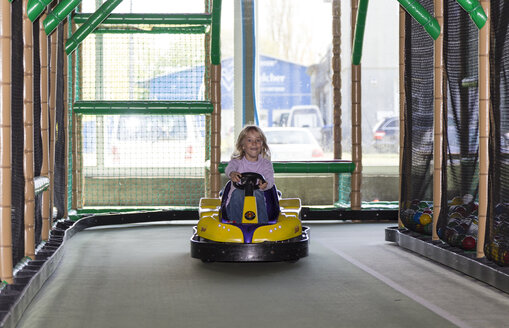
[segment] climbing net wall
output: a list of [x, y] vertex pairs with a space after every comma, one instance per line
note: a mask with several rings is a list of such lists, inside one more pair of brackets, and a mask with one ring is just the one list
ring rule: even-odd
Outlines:
[[[208, 118], [211, 108], [208, 85], [210, 79], [208, 65], [210, 50], [208, 44], [211, 20], [203, 14], [132, 14], [114, 13], [97, 28], [93, 34], [88, 36], [77, 51], [76, 68], [76, 100], [72, 107], [77, 116], [78, 140], [80, 156], [78, 183], [83, 187], [78, 207], [97, 206], [148, 206], [195, 205], [205, 192], [206, 161], [210, 155]], [[86, 22], [87, 14], [83, 13], [73, 16], [77, 28]]]
[[[402, 173], [402, 195], [401, 220], [408, 229], [421, 233], [432, 235], [432, 216], [438, 216], [438, 234], [441, 239], [451, 245], [471, 250], [475, 248], [477, 235], [478, 181], [479, 168], [478, 161], [478, 110], [477, 64], [478, 58], [478, 30], [465, 11], [454, 1], [446, 1], [444, 7], [444, 23], [443, 27], [445, 75], [443, 122], [442, 186], [440, 213], [433, 213], [433, 149], [434, 129], [433, 125], [434, 99], [433, 87], [434, 83], [433, 41], [417, 23], [407, 15], [406, 26], [405, 61], [405, 134]], [[433, 12], [433, 1], [422, 1], [423, 6], [429, 11]]]
[[443, 166], [444, 176], [444, 189], [441, 206], [444, 210], [439, 214], [438, 227], [438, 236], [448, 244], [468, 250], [475, 250], [478, 226], [479, 150], [479, 123], [478, 57], [478, 30], [465, 11], [456, 3], [452, 1], [447, 1], [444, 7], [444, 57], [446, 74], [447, 104], [444, 112], [445, 158]]
[[[405, 112], [403, 163], [402, 168], [400, 217], [404, 225], [409, 229], [419, 232], [431, 233], [431, 223], [432, 193], [433, 181], [432, 177], [433, 149], [433, 41], [416, 21], [410, 15], [406, 13], [405, 42]], [[433, 1], [428, 0], [420, 3], [429, 11], [433, 10]]]
[[[444, 6], [444, 53], [445, 73], [443, 123], [443, 140], [442, 183], [440, 213], [433, 213], [431, 198], [432, 151], [433, 111], [433, 83], [432, 40], [420, 34], [422, 30], [411, 20], [406, 22], [405, 79], [406, 102], [405, 107], [405, 142], [403, 166], [401, 219], [406, 228], [420, 233], [431, 234], [431, 222], [433, 215], [438, 216], [437, 234], [443, 242], [468, 252], [476, 250], [478, 241], [483, 239], [479, 235], [479, 177], [481, 168], [479, 148], [479, 31], [463, 9], [454, 1], [445, 1]], [[509, 265], [509, 174], [507, 169], [509, 142], [509, 116], [508, 112], [509, 74], [509, 46], [507, 41], [509, 34], [509, 5], [505, 2], [498, 2], [491, 5], [490, 74], [490, 89], [489, 177], [487, 223], [484, 247], [485, 257], [500, 265]], [[432, 10], [432, 1], [422, 1], [427, 10]]]
[[509, 164], [509, 119], [509, 103], [508, 99], [509, 91], [509, 3], [502, 1], [491, 3], [492, 37], [490, 60], [491, 64], [491, 97], [492, 101], [491, 112], [490, 154], [489, 199], [487, 222], [487, 234], [484, 246], [486, 257], [500, 265], [509, 265]]

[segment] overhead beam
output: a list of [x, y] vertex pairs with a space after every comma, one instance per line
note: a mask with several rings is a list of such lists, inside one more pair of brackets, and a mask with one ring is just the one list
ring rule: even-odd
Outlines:
[[93, 13], [84, 24], [79, 27], [76, 31], [67, 41], [65, 46], [65, 50], [67, 55], [71, 54], [77, 47], [97, 26], [103, 22], [106, 18], [123, 0], [108, 0], [99, 7], [96, 12]]

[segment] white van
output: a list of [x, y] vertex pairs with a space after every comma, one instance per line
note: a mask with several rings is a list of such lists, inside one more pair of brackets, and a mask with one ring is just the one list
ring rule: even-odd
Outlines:
[[291, 109], [286, 125], [290, 127], [297, 127], [306, 128], [310, 130], [317, 141], [321, 143], [322, 137], [322, 129], [324, 126], [324, 121], [321, 113], [318, 107], [314, 105], [301, 105], [297, 106], [293, 106]]
[[104, 167], [125, 167], [148, 168], [152, 167], [161, 168], [204, 167], [205, 157], [204, 115], [121, 115], [117, 116], [110, 116], [105, 125], [105, 144]]

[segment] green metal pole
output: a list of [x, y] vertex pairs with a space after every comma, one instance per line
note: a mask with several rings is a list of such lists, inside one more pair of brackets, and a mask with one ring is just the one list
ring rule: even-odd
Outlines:
[[440, 34], [440, 26], [437, 20], [430, 14], [427, 11], [417, 0], [397, 0], [403, 7], [416, 21], [420, 23], [431, 37], [436, 40]]
[[108, 0], [99, 7], [96, 12], [94, 12], [84, 24], [80, 26], [72, 36], [72, 37], [68, 39], [66, 43], [65, 50], [68, 55], [73, 52], [76, 48], [97, 26], [103, 22], [106, 18], [123, 0]]
[[[208, 26], [211, 25], [211, 14], [205, 13], [179, 14], [156, 14], [148, 13], [144, 14], [130, 13], [111, 13], [104, 22], [105, 24], [118, 25], [123, 24], [130, 25], [134, 24], [147, 25], [200, 25]], [[82, 24], [86, 22], [92, 14], [86, 13], [76, 13], [73, 17], [74, 22], [77, 24]]]
[[476, 0], [456, 0], [461, 7], [467, 12], [472, 20], [476, 25], [480, 30], [485, 24], [487, 20], [487, 16], [482, 7], [480, 3]]
[[362, 55], [363, 39], [364, 35], [366, 18], [367, 14], [368, 2], [370, 0], [360, 0], [358, 6], [356, 25], [354, 35], [352, 55], [352, 65], [359, 65], [361, 60]]
[[221, 60], [220, 47], [220, 30], [221, 12], [221, 8], [222, 0], [214, 0], [212, 10], [212, 24], [211, 22], [212, 27], [211, 34], [212, 32], [211, 39], [211, 63], [214, 65], [219, 65]]
[[27, 14], [29, 19], [33, 22], [37, 19], [44, 10], [53, 0], [29, 0], [27, 6]]
[[81, 0], [70, 0], [61, 2], [56, 6], [54, 10], [49, 13], [43, 23], [45, 31], [47, 35], [51, 34], [59, 24], [60, 22], [66, 18], [68, 14], [78, 6]]
[[[298, 162], [282, 162], [274, 161], [273, 164], [274, 172], [277, 173], [352, 173], [355, 169], [355, 163], [348, 161], [332, 161]], [[225, 162], [221, 162], [218, 167], [218, 171], [223, 174], [228, 163]]]
[[169, 114], [173, 115], [178, 114], [191, 114], [195, 115], [200, 114], [209, 114], [213, 112], [213, 107], [210, 101], [76, 101], [73, 105], [73, 109], [75, 113], [95, 115], [137, 114], [157, 114], [161, 115]]

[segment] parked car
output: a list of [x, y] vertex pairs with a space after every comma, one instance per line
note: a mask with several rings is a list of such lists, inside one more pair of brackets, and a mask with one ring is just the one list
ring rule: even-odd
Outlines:
[[383, 152], [393, 152], [397, 153], [399, 149], [399, 117], [388, 117], [379, 121], [375, 126], [373, 131], [374, 135], [374, 146], [378, 151]]
[[110, 116], [105, 128], [107, 137], [105, 141], [105, 167], [174, 167], [178, 168], [187, 167], [203, 167], [205, 159], [203, 128], [200, 121], [202, 117], [194, 115], [131, 115], [127, 116]]
[[[377, 123], [374, 129], [374, 145], [377, 150], [384, 152], [397, 152], [399, 148], [399, 117], [387, 117]], [[456, 122], [452, 116], [448, 116], [447, 127], [447, 133], [448, 147], [447, 151], [451, 154], [460, 154], [460, 140]], [[477, 125], [473, 124], [468, 127], [468, 137], [470, 142], [464, 144], [469, 147], [465, 151], [471, 154], [477, 152], [478, 148], [478, 141], [471, 138], [478, 138], [478, 129]], [[416, 133], [414, 131], [414, 138], [419, 138], [419, 143], [426, 144], [432, 147], [433, 143], [433, 128], [432, 126], [423, 131]], [[501, 138], [501, 143], [504, 148], [505, 145], [505, 138]]]
[[286, 111], [278, 111], [280, 112], [276, 119], [273, 123], [273, 126], [287, 126], [288, 119], [290, 112], [285, 110]]
[[305, 128], [283, 127], [269, 127], [264, 129], [264, 132], [267, 138], [267, 142], [271, 151], [272, 156], [272, 160], [279, 161], [306, 160], [313, 160], [322, 159], [324, 155], [323, 150], [311, 132]]
[[290, 111], [286, 125], [289, 127], [299, 127], [306, 128], [310, 130], [317, 141], [322, 142], [322, 129], [324, 126], [324, 121], [321, 114], [320, 110], [317, 106], [313, 105], [301, 105], [299, 106], [293, 106]]

